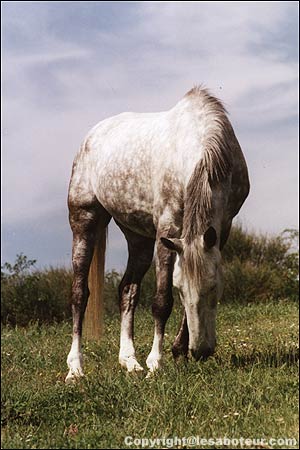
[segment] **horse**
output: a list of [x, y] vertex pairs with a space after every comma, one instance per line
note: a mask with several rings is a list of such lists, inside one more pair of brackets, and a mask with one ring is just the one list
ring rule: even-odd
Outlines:
[[175, 106], [166, 111], [151, 113], [125, 112], [99, 122], [87, 135], [74, 159], [68, 194], [69, 221], [73, 233], [72, 262], [74, 275], [71, 298], [73, 321], [72, 345], [67, 360], [69, 371], [65, 382], [72, 382], [83, 375], [81, 346], [83, 321], [88, 300], [91, 304], [89, 318], [85, 317], [85, 327], [93, 326], [91, 336], [98, 337], [101, 324], [100, 314], [103, 303], [103, 282], [107, 226], [112, 218], [124, 234], [128, 245], [128, 260], [126, 270], [119, 286], [119, 304], [121, 321], [119, 362], [129, 373], [143, 370], [136, 357], [134, 345], [134, 313], [139, 297], [141, 282], [152, 262], [156, 247], [156, 294], [153, 300], [154, 338], [151, 351], [146, 361], [149, 374], [156, 372], [162, 365], [164, 332], [173, 305], [172, 284], [178, 289], [184, 312], [177, 336], [172, 347], [172, 353], [176, 359], [180, 356], [205, 359], [214, 353], [216, 342], [216, 309], [223, 290], [221, 252], [228, 238], [232, 223], [248, 195], [250, 187], [247, 165], [223, 104], [205, 88], [196, 85]]

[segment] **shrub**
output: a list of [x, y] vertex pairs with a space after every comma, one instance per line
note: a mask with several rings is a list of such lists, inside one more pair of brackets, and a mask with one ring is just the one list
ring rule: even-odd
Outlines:
[[223, 256], [225, 281], [223, 302], [237, 301], [240, 302], [254, 302], [265, 301], [269, 299], [274, 299], [287, 298], [293, 300], [298, 299], [299, 286], [298, 267], [298, 252], [292, 249], [298, 234], [297, 230], [285, 230], [281, 235], [274, 237], [270, 237], [245, 232], [240, 225], [233, 227], [228, 241], [223, 251]]
[[8, 263], [3, 264], [1, 275], [1, 322], [16, 325], [25, 325], [32, 321], [36, 321], [49, 323], [63, 320], [71, 316], [70, 305], [67, 300], [70, 298], [72, 278], [71, 271], [62, 268], [58, 269], [52, 268], [43, 271], [33, 270], [36, 260], [28, 260], [26, 256], [19, 254], [13, 266]]
[[123, 275], [114, 270], [111, 270], [105, 274], [104, 297], [104, 305], [105, 313], [111, 314], [120, 312], [119, 311], [118, 287]]
[[[273, 237], [261, 236], [244, 231], [240, 226], [235, 226], [223, 251], [223, 261], [225, 280], [225, 287], [222, 302], [238, 302], [245, 303], [266, 301], [270, 299], [276, 300], [282, 298], [293, 300], [298, 299], [299, 284], [298, 267], [298, 252], [294, 247], [294, 243], [298, 236], [298, 232], [294, 230], [287, 230], [279, 236]], [[1, 275], [1, 322], [5, 324], [18, 325], [25, 325], [32, 321], [48, 323], [61, 321], [71, 317], [70, 296], [71, 298], [72, 271], [64, 268], [52, 268], [41, 270], [35, 270], [35, 260], [29, 260], [25, 255], [19, 254], [14, 265], [6, 263], [2, 266]], [[119, 312], [118, 287], [123, 275], [113, 270], [106, 273], [104, 290], [105, 306], [106, 313], [113, 314]], [[155, 273], [154, 263], [144, 278], [141, 288], [141, 296], [140, 303], [142, 307], [150, 307], [156, 290]]]

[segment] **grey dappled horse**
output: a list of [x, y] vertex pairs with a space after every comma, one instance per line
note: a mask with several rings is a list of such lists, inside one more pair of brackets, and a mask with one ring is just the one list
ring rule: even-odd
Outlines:
[[[70, 224], [73, 232], [73, 257], [74, 280], [72, 287], [73, 339], [68, 361], [69, 372], [66, 380], [71, 381], [83, 374], [81, 347], [82, 324], [89, 295], [99, 300], [102, 295], [106, 229], [112, 217], [125, 235], [128, 245], [129, 256], [126, 271], [119, 287], [121, 325], [119, 363], [129, 371], [143, 370], [136, 358], [133, 342], [134, 311], [138, 301], [141, 281], [151, 264], [155, 245], [156, 251], [157, 292], [152, 307], [155, 324], [153, 347], [146, 361], [149, 371], [153, 372], [160, 367], [162, 359], [164, 330], [173, 305], [172, 282], [178, 288], [184, 311], [181, 325], [172, 349], [174, 356], [191, 354], [196, 359], [205, 358], [214, 353], [216, 340], [215, 333], [216, 304], [222, 293], [221, 251], [228, 238], [233, 217], [238, 213], [249, 192], [249, 181], [247, 167], [239, 144], [221, 102], [201, 87], [191, 89], [171, 110], [157, 113], [124, 113], [101, 121], [89, 132], [74, 161], [68, 199]], [[96, 320], [99, 313], [95, 307], [92, 313], [92, 320]]]

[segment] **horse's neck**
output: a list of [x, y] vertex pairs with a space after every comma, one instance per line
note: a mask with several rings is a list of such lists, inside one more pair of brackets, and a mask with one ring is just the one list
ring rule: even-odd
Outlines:
[[159, 118], [159, 125], [151, 143], [151, 157], [154, 162], [157, 169], [157, 174], [161, 176], [168, 172], [173, 174], [175, 178], [179, 179], [186, 187], [193, 172], [197, 164], [201, 159], [203, 155], [203, 143], [202, 136], [205, 131], [193, 117], [193, 114], [185, 106], [185, 102], [179, 102], [176, 106], [166, 113], [163, 117], [163, 121]]

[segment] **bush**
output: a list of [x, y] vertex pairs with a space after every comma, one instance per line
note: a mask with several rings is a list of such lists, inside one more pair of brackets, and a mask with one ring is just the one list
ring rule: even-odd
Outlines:
[[233, 227], [228, 241], [223, 251], [223, 257], [225, 281], [223, 300], [221, 301], [226, 302], [236, 301], [241, 302], [254, 302], [265, 301], [271, 299], [276, 300], [282, 298], [287, 298], [293, 300], [298, 299], [299, 287], [298, 265], [299, 259], [297, 251], [293, 250], [294, 243], [298, 236], [297, 230], [285, 230], [281, 235], [274, 237], [269, 237], [245, 232], [240, 225]]
[[70, 302], [66, 301], [70, 298], [71, 290], [72, 276], [71, 271], [62, 268], [58, 269], [52, 268], [43, 271], [33, 270], [36, 260], [28, 260], [26, 256], [19, 254], [13, 266], [5, 262], [1, 272], [1, 322], [5, 324], [17, 325], [25, 325], [32, 321], [36, 321], [48, 323], [54, 322], [58, 322], [70, 317], [71, 313]]
[[105, 313], [111, 314], [120, 312], [119, 311], [118, 287], [123, 275], [114, 270], [110, 270], [112, 271], [105, 273], [104, 297], [104, 307]]
[[[224, 293], [222, 302], [237, 302], [242, 303], [259, 302], [284, 298], [292, 300], [298, 299], [299, 284], [298, 267], [298, 252], [293, 247], [295, 240], [298, 236], [298, 232], [294, 230], [288, 230], [276, 237], [259, 236], [245, 231], [239, 226], [235, 226], [223, 251], [223, 261], [225, 280]], [[26, 256], [19, 254], [14, 265], [6, 263], [2, 266], [1, 277], [1, 322], [5, 324], [18, 325], [25, 325], [32, 321], [47, 323], [62, 321], [71, 317], [70, 299], [71, 295], [72, 271], [64, 268], [50, 268], [42, 271], [34, 269], [36, 260], [28, 260]], [[106, 273], [104, 290], [105, 308], [106, 313], [113, 314], [119, 312], [118, 287], [123, 275], [113, 270]], [[150, 307], [156, 290], [155, 273], [154, 263], [144, 278], [141, 288], [141, 296], [140, 303], [142, 307]]]
[[224, 262], [229, 262], [238, 257], [241, 262], [250, 261], [253, 265], [267, 264], [272, 268], [276, 268], [286, 263], [286, 259], [289, 251], [295, 238], [291, 230], [284, 231], [281, 235], [268, 237], [267, 235], [259, 235], [244, 231], [240, 225], [237, 225], [232, 228], [228, 241], [225, 246], [222, 253]]

